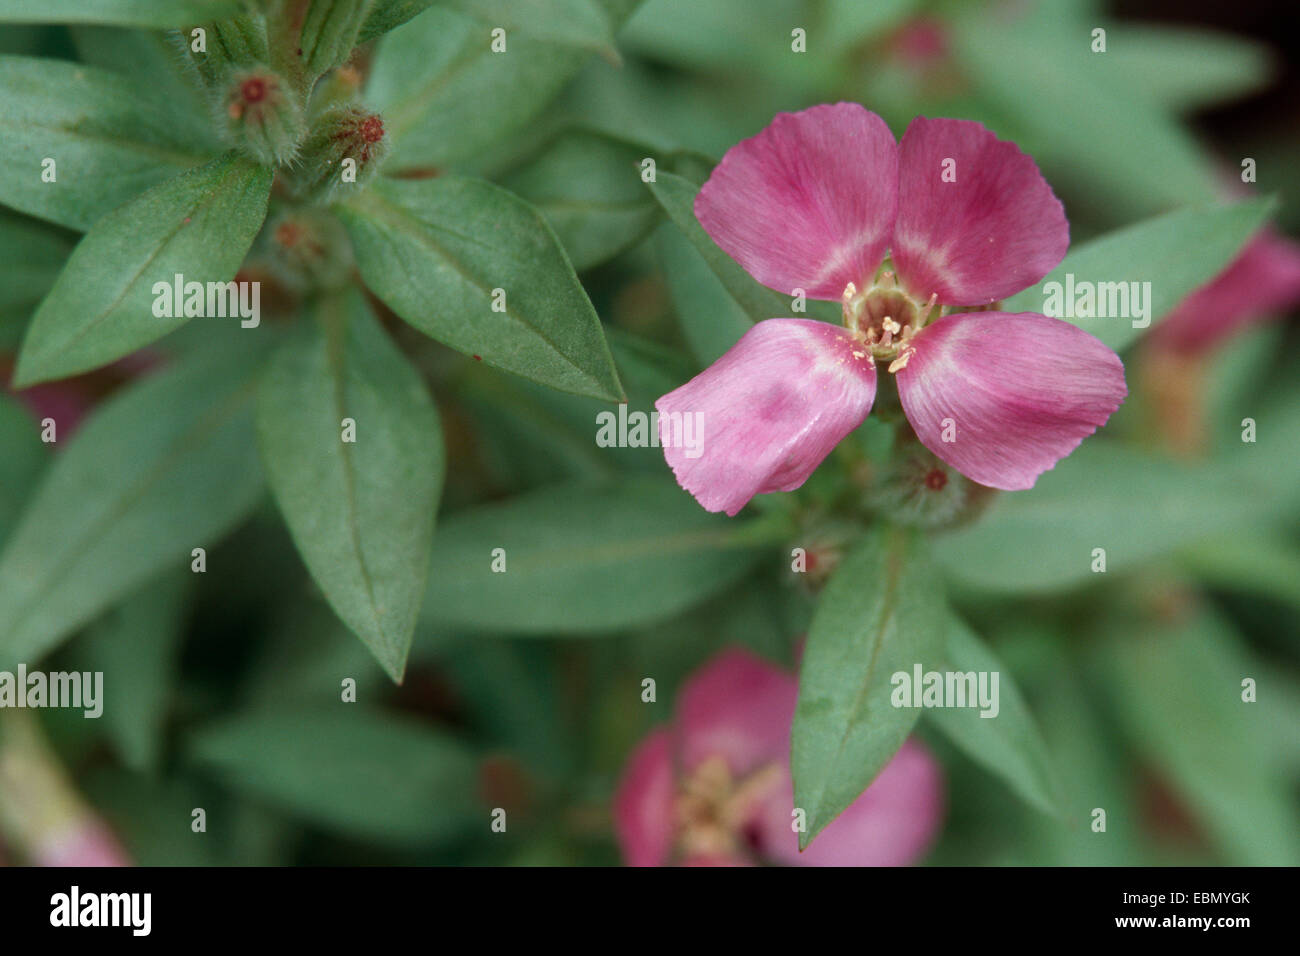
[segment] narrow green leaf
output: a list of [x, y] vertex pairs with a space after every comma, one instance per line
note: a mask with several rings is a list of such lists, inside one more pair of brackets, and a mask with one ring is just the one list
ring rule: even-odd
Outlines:
[[1033, 28], [1000, 21], [973, 10], [955, 20], [949, 33], [957, 54], [982, 98], [1023, 125], [1030, 135], [1020, 145], [1044, 165], [1051, 181], [1060, 170], [1078, 189], [1107, 196], [1108, 205], [1148, 215], [1188, 203], [1211, 201], [1218, 193], [1217, 175], [1207, 155], [1169, 112], [1135, 92], [1122, 72], [1109, 68], [1109, 53], [1092, 53], [1089, 31]]
[[1096, 439], [1088, 441], [1040, 478], [1034, 489], [1001, 496], [979, 523], [944, 537], [935, 552], [949, 573], [959, 584], [996, 592], [1039, 592], [1066, 588], [1100, 578], [1093, 568], [1098, 559], [1094, 549], [1104, 549], [1106, 573], [1129, 568], [1202, 539], [1260, 521], [1278, 497], [1273, 475], [1239, 467], [1190, 466]]
[[[335, 611], [359, 636], [394, 680], [401, 680], [423, 594], [435, 516], [446, 470], [440, 420], [423, 382], [370, 313], [359, 290], [345, 295], [323, 300], [316, 307], [320, 327], [311, 329], [309, 340], [287, 342], [270, 365], [260, 385], [257, 406], [258, 437], [268, 481], [304, 561]], [[343, 421], [354, 422], [355, 442], [343, 441]]]
[[0, 0], [0, 22], [35, 23], [95, 23], [159, 29], [170, 27], [178, 27], [230, 17], [238, 14], [243, 7], [239, 0], [39, 0]]
[[402, 847], [461, 835], [474, 819], [487, 820], [487, 808], [479, 806], [477, 768], [472, 756], [457, 740], [408, 719], [337, 705], [291, 712], [263, 712], [243, 714], [204, 728], [191, 739], [188, 750], [193, 759], [232, 787], [317, 824], [359, 838]]
[[136, 82], [97, 67], [52, 59], [0, 56], [0, 202], [31, 215], [83, 231], [131, 198], [208, 159], [210, 154], [195, 149], [169, 120], [164, 99]]
[[643, 238], [660, 218], [660, 209], [642, 185], [640, 167], [642, 159], [654, 156], [651, 148], [593, 131], [574, 129], [561, 133], [528, 163], [516, 169], [502, 179], [500, 184], [532, 203], [547, 218], [579, 272], [616, 256]]
[[580, 47], [600, 52], [608, 58], [615, 59], [613, 27], [605, 10], [594, 0], [441, 0], [445, 6], [458, 10], [490, 28], [506, 28], [508, 40], [514, 30], [522, 34], [563, 45]]
[[424, 621], [525, 634], [610, 631], [663, 619], [732, 583], [750, 567], [757, 554], [745, 539], [746, 525], [705, 511], [668, 478], [628, 477], [613, 485], [569, 484], [541, 490], [498, 504], [484, 505], [445, 518], [436, 537], [424, 610]]
[[[265, 218], [273, 172], [232, 154], [164, 182], [99, 221], [79, 243], [55, 285], [34, 316], [19, 358], [14, 384], [21, 387], [82, 372], [106, 364], [156, 340], [188, 321], [186, 315], [156, 316], [154, 284], [161, 283], [170, 290], [178, 273], [187, 282], [227, 282], [234, 276]], [[216, 321], [238, 322], [238, 316]]]
[[84, 662], [83, 669], [103, 673], [102, 723], [127, 767], [138, 770], [155, 770], [162, 751], [163, 724], [175, 678], [176, 663], [185, 620], [185, 599], [193, 573], [187, 568], [160, 577], [126, 599], [94, 625], [76, 647], [76, 659]]
[[359, 268], [368, 286], [399, 315], [432, 338], [483, 361], [560, 390], [616, 401], [624, 397], [597, 315], [552, 230], [537, 211], [509, 191], [477, 179], [449, 176], [417, 181], [383, 181], [338, 210], [353, 240]]
[[46, 472], [0, 556], [0, 667], [34, 661], [89, 620], [165, 568], [189, 563], [193, 547], [209, 548], [251, 509], [261, 493], [262, 481], [255, 450], [250, 401], [254, 360], [245, 350], [227, 350], [187, 359], [128, 387], [92, 414]]
[[74, 240], [62, 229], [0, 208], [0, 259], [9, 267], [0, 272], [0, 351], [17, 351], [30, 317], [55, 282], [74, 246]]
[[840, 565], [822, 595], [811, 625], [800, 673], [799, 698], [792, 729], [792, 764], [795, 804], [807, 814], [807, 829], [799, 835], [802, 848], [861, 794], [901, 746], [921, 713], [914, 707], [894, 707], [891, 701], [891, 675], [901, 671], [911, 676], [915, 663], [932, 670], [943, 660], [948, 620], [921, 537], [898, 529], [884, 528], [871, 531]]
[[729, 293], [702, 255], [674, 225], [665, 224], [656, 232], [655, 247], [684, 336], [701, 367], [712, 364], [737, 342], [753, 326], [753, 320]]
[[1168, 775], [1212, 839], [1225, 851], [1231, 864], [1250, 866], [1294, 866], [1300, 863], [1300, 834], [1295, 825], [1293, 795], [1276, 746], [1276, 728], [1268, 721], [1272, 710], [1243, 700], [1243, 677], [1256, 678], [1260, 697], [1270, 693], [1269, 670], [1248, 659], [1234, 634], [1213, 616], [1204, 613], [1189, 624], [1166, 627], [1147, 627], [1111, 642], [1105, 659], [1114, 705], [1133, 742], [1145, 758]]
[[1174, 110], [1189, 111], [1227, 102], [1249, 93], [1267, 83], [1274, 69], [1268, 46], [1244, 37], [1207, 30], [1165, 26], [1116, 25], [1107, 28], [1106, 69], [1134, 93]]
[[945, 670], [998, 674], [998, 711], [992, 716], [984, 716], [979, 707], [947, 707], [925, 710], [926, 717], [966, 754], [1001, 778], [1028, 804], [1050, 815], [1059, 814], [1060, 798], [1059, 783], [1040, 732], [1012, 676], [1000, 659], [966, 624], [954, 616], [950, 620], [946, 643]]
[[429, 8], [436, 0], [375, 0], [358, 36], [358, 45], [374, 39], [400, 26]]
[[1188, 294], [1208, 282], [1231, 263], [1251, 236], [1262, 226], [1275, 205], [1274, 199], [1253, 199], [1230, 205], [1209, 205], [1177, 210], [1115, 231], [1078, 246], [1042, 281], [1005, 301], [1004, 312], [1043, 311], [1048, 298], [1045, 288], [1048, 283], [1060, 283], [1064, 294], [1067, 275], [1072, 275], [1076, 290], [1081, 282], [1094, 283], [1099, 290], [1103, 283], [1124, 284], [1126, 298], [1132, 283], [1150, 283], [1149, 300], [1143, 292], [1143, 300], [1149, 310], [1149, 324], [1136, 328], [1134, 322], [1147, 321], [1124, 317], [1079, 318], [1066, 315], [1061, 317], [1092, 334], [1116, 351], [1124, 349], [1165, 317]]
[[508, 36], [507, 53], [492, 53], [490, 30], [478, 21], [445, 7], [433, 7], [385, 37], [377, 48], [366, 90], [366, 98], [383, 116], [395, 148], [388, 162], [391, 169], [444, 167], [472, 157], [496, 141], [521, 128], [543, 108], [591, 55], [590, 51], [558, 45], [524, 35]]
[[39, 427], [27, 409], [18, 400], [0, 393], [0, 453], [0, 547], [4, 543], [47, 459], [47, 447], [39, 438]]
[[714, 243], [697, 220], [694, 211], [694, 201], [699, 188], [684, 177], [659, 169], [654, 183], [649, 184], [649, 188], [670, 218], [685, 234], [720, 280], [727, 291], [752, 320], [774, 317], [789, 317], [792, 313], [791, 299], [761, 285]]

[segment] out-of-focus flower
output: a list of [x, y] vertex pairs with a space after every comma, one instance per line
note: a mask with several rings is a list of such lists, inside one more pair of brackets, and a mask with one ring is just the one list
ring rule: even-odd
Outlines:
[[1209, 351], [1239, 330], [1264, 318], [1283, 312], [1300, 303], [1300, 245], [1266, 228], [1249, 242], [1235, 260], [1212, 280], [1189, 295], [1150, 332], [1149, 341], [1156, 347], [1184, 353]]
[[733, 649], [720, 654], [689, 679], [681, 692], [674, 726], [654, 731], [635, 749], [626, 766], [614, 803], [616, 832], [626, 863], [637, 866], [782, 864], [825, 866], [848, 865], [903, 866], [917, 861], [935, 836], [943, 813], [942, 779], [938, 764], [920, 744], [909, 739], [863, 794], [800, 854], [789, 761], [791, 725], [798, 693], [795, 677], [741, 649]]
[[[983, 310], [1043, 278], [1063, 257], [1069, 242], [1064, 210], [1030, 158], [977, 122], [916, 117], [898, 144], [882, 119], [857, 104], [841, 103], [778, 116], [764, 131], [730, 149], [695, 199], [695, 214], [712, 239], [760, 282], [783, 293], [842, 302], [845, 329], [812, 320], [771, 319], [758, 323], [712, 366], [656, 402], [666, 458], [681, 485], [707, 509], [735, 515], [755, 494], [798, 489], [837, 443], [862, 422], [875, 401], [877, 360], [895, 374], [902, 408], [922, 444], [973, 481], [1004, 490], [1025, 489], [1105, 422], [1127, 396], [1123, 366], [1115, 352], [1075, 326], [1044, 315]], [[671, 423], [689, 414], [698, 415], [706, 434], [703, 454], [671, 442]]]
[[75, 790], [44, 737], [35, 718], [23, 710], [5, 711], [0, 727], [0, 831], [22, 860], [40, 866], [104, 867], [130, 865], [130, 859], [110, 830]]

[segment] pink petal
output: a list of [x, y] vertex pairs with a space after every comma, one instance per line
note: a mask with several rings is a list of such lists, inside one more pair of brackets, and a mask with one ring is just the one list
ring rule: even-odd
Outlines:
[[[844, 329], [814, 320], [772, 319], [759, 322], [714, 364], [681, 387], [658, 399], [660, 441], [678, 482], [708, 510], [735, 515], [755, 494], [795, 490], [803, 483], [840, 440], [863, 422], [875, 398], [876, 376], [873, 359]], [[697, 422], [698, 442], [674, 440], [675, 433], [690, 438], [684, 426], [688, 421]]]
[[[1063, 259], [1070, 240], [1064, 210], [1032, 160], [1012, 143], [1000, 140], [979, 122], [918, 117], [909, 126], [901, 142], [898, 215], [892, 242], [892, 257], [903, 286], [922, 301], [937, 293], [940, 304], [957, 305], [991, 304], [1036, 283]], [[944, 182], [946, 160], [954, 160], [955, 181]]]
[[1300, 245], [1271, 231], [1262, 232], [1249, 242], [1232, 264], [1215, 278], [1184, 299], [1151, 333], [1151, 341], [1164, 348], [1187, 352], [1199, 351], [1214, 346], [1239, 328], [1267, 315], [1288, 310], [1300, 302]]
[[696, 216], [714, 241], [761, 283], [790, 296], [800, 287], [809, 298], [838, 300], [849, 282], [869, 283], [885, 254], [897, 208], [897, 143], [884, 121], [854, 102], [818, 106], [796, 113], [779, 113], [761, 133], [730, 148], [698, 194], [694, 206]]
[[653, 732], [641, 742], [630, 757], [622, 775], [613, 803], [615, 831], [626, 863], [631, 866], [665, 866], [671, 853], [675, 826], [674, 812], [676, 783], [673, 769], [671, 733], [664, 728]]
[[769, 800], [756, 822], [761, 850], [769, 858], [791, 865], [816, 866], [905, 866], [918, 861], [937, 835], [944, 812], [942, 773], [938, 763], [921, 744], [910, 738], [857, 800], [825, 828], [801, 854], [798, 849], [798, 834], [792, 830], [793, 810], [792, 787], [783, 788], [778, 799]]
[[33, 849], [33, 860], [38, 866], [51, 867], [123, 867], [131, 865], [131, 861], [112, 832], [96, 818], [84, 816], [74, 821], [67, 829], [49, 836]]
[[924, 329], [913, 341], [915, 348], [905, 366], [896, 373], [902, 407], [921, 442], [936, 455], [977, 483], [1006, 490], [1024, 490], [1106, 421], [1127, 396], [1123, 366], [1117, 355], [1093, 336], [1061, 320], [1030, 313], [975, 312], [951, 315]]
[[711, 756], [724, 757], [734, 777], [744, 776], [765, 765], [788, 759], [790, 730], [797, 696], [796, 677], [739, 647], [721, 652], [686, 682], [677, 702], [677, 721], [682, 743], [682, 765], [686, 773]]

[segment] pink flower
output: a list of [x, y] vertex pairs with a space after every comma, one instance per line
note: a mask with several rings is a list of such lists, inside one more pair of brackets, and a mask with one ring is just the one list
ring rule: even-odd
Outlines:
[[1269, 230], [1264, 230], [1249, 242], [1235, 260], [1219, 275], [1184, 299], [1151, 333], [1150, 340], [1156, 347], [1183, 353], [1199, 353], [1211, 349], [1233, 333], [1263, 316], [1287, 310], [1300, 302], [1300, 245]]
[[939, 766], [920, 744], [909, 739], [866, 791], [800, 853], [794, 824], [793, 789], [789, 763], [790, 731], [798, 692], [795, 677], [738, 648], [721, 653], [688, 680], [679, 697], [676, 726], [654, 731], [632, 752], [614, 800], [615, 828], [626, 862], [632, 866], [683, 865], [748, 865], [760, 863], [824, 866], [853, 865], [892, 866], [913, 863], [924, 853], [938, 829], [944, 808]]
[[[1127, 395], [1121, 360], [1097, 339], [1068, 323], [1033, 313], [951, 312], [952, 307], [987, 307], [1037, 282], [1063, 258], [1069, 239], [1064, 211], [1030, 158], [976, 122], [917, 117], [898, 144], [881, 118], [856, 104], [840, 103], [777, 116], [763, 132], [729, 150], [695, 199], [695, 215], [715, 242], [761, 283], [784, 293], [842, 302], [845, 328], [796, 318], [760, 321], [710, 368], [656, 402], [666, 458], [681, 485], [707, 509], [734, 515], [756, 494], [797, 489], [837, 443], [863, 422], [875, 399], [877, 360], [895, 375], [903, 408], [921, 443], [968, 478], [997, 489], [1025, 489], [1107, 420]], [[694, 412], [704, 431], [703, 453], [671, 441], [670, 422]]]

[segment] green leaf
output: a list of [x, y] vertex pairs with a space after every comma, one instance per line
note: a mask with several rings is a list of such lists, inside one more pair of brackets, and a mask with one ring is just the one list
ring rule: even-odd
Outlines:
[[185, 600], [192, 574], [187, 568], [161, 577], [125, 600], [95, 624], [76, 647], [77, 659], [87, 670], [103, 672], [103, 725], [127, 767], [137, 770], [156, 770], [162, 750], [163, 723], [174, 681], [186, 610]]
[[[50, 59], [0, 56], [0, 202], [32, 215], [82, 231], [130, 199], [208, 158], [203, 150], [195, 150], [169, 120], [163, 98], [134, 81], [97, 67]], [[44, 182], [45, 160], [54, 160], [55, 182]]]
[[979, 708], [936, 708], [925, 711], [926, 717], [958, 747], [974, 760], [1001, 778], [1028, 804], [1050, 815], [1059, 814], [1060, 798], [1059, 783], [1040, 732], [1019, 690], [1006, 667], [993, 651], [962, 621], [953, 616], [949, 624], [943, 669], [964, 672], [999, 674], [998, 696], [999, 708], [995, 716], [985, 717]]
[[[260, 385], [257, 406], [258, 437], [268, 481], [302, 557], [333, 608], [369, 648], [394, 681], [401, 681], [423, 593], [434, 524], [445, 471], [441, 423], [423, 382], [370, 313], [359, 290], [325, 300], [316, 305], [321, 327], [310, 330], [310, 340], [287, 342], [270, 365]], [[343, 420], [354, 421], [356, 443], [341, 441]]]
[[684, 336], [701, 368], [712, 364], [737, 342], [753, 326], [753, 320], [729, 293], [702, 255], [675, 226], [665, 224], [656, 231], [655, 247]]
[[1274, 533], [1248, 534], [1235, 530], [1220, 537], [1201, 542], [1187, 549], [1179, 555], [1179, 563], [1203, 584], [1214, 588], [1235, 591], [1276, 600], [1300, 610], [1300, 551]]
[[17, 351], [29, 319], [58, 277], [74, 245], [73, 240], [61, 229], [0, 208], [0, 258], [8, 267], [0, 272], [0, 351]]
[[1076, 247], [1045, 279], [1004, 302], [1004, 312], [1043, 311], [1047, 295], [1043, 290], [1048, 282], [1065, 283], [1067, 274], [1073, 275], [1076, 289], [1080, 282], [1105, 283], [1149, 282], [1150, 327], [1133, 327], [1136, 319], [1111, 317], [1093, 318], [1062, 317], [1095, 336], [1116, 351], [1125, 348], [1165, 317], [1181, 300], [1226, 268], [1253, 234], [1262, 226], [1276, 203], [1271, 199], [1253, 199], [1231, 205], [1209, 205], [1177, 210], [1107, 234]]
[[923, 540], [918, 535], [891, 527], [869, 532], [840, 565], [822, 595], [811, 625], [800, 673], [798, 702], [792, 729], [792, 764], [795, 804], [807, 814], [807, 829], [799, 835], [801, 848], [807, 846], [818, 833], [861, 794], [902, 745], [921, 712], [913, 707], [895, 707], [891, 702], [891, 675], [901, 671], [911, 676], [915, 663], [932, 670], [943, 660], [947, 613], [937, 591]]
[[699, 188], [688, 180], [670, 172], [658, 170], [655, 183], [648, 184], [651, 192], [677, 227], [682, 230], [717, 276], [728, 293], [753, 321], [773, 317], [789, 317], [792, 313], [791, 299], [761, 285], [714, 243], [697, 220], [694, 211], [694, 200]]
[[71, 31], [80, 59], [91, 66], [112, 71], [131, 84], [130, 98], [135, 101], [152, 102], [165, 114], [165, 123], [176, 146], [196, 151], [205, 159], [219, 154], [225, 150], [218, 126], [212, 122], [210, 103], [197, 72], [178, 54], [175, 36], [155, 31], [103, 26], [73, 26]]
[[479, 806], [477, 768], [472, 756], [459, 742], [438, 731], [406, 719], [337, 703], [298, 711], [246, 713], [204, 728], [188, 743], [190, 756], [228, 785], [314, 823], [354, 837], [401, 847], [460, 835], [477, 819], [487, 832], [488, 808]]
[[217, 539], [246, 515], [261, 495], [262, 482], [255, 449], [250, 405], [253, 359], [243, 349], [212, 352], [180, 363], [131, 385], [93, 413], [50, 466], [0, 555], [0, 667], [35, 660], [88, 621], [164, 569], [188, 563], [193, 547], [211, 548]]
[[1095, 548], [1104, 548], [1107, 574], [1134, 566], [1194, 542], [1262, 520], [1278, 493], [1270, 475], [1239, 467], [1193, 467], [1093, 438], [1040, 477], [1034, 489], [1000, 496], [987, 514], [975, 525], [945, 536], [935, 550], [948, 572], [959, 584], [1000, 593], [1052, 591], [1101, 579], [1093, 570]]
[[235, 16], [243, 9], [239, 0], [42, 0], [38, 4], [28, 0], [0, 0], [0, 22], [37, 23], [94, 23], [151, 28], [179, 27]]
[[[353, 240], [360, 273], [374, 293], [416, 328], [444, 344], [496, 366], [560, 390], [616, 401], [624, 397], [597, 315], [552, 230], [536, 210], [506, 190], [480, 180], [449, 176], [417, 181], [383, 181], [338, 210]], [[495, 289], [504, 290], [504, 312], [494, 309]]]
[[4, 543], [47, 459], [47, 447], [39, 438], [40, 429], [28, 410], [8, 395], [0, 394], [0, 448], [4, 449], [0, 457], [0, 547]]
[[1168, 627], [1148, 626], [1109, 643], [1106, 661], [1114, 707], [1141, 755], [1169, 776], [1205, 831], [1228, 855], [1229, 864], [1251, 866], [1294, 866], [1300, 863], [1300, 846], [1290, 785], [1278, 756], [1276, 729], [1269, 721], [1270, 709], [1242, 700], [1244, 677], [1257, 679], [1259, 696], [1271, 694], [1270, 670], [1249, 658], [1232, 632], [1212, 615], [1202, 614], [1188, 624]]
[[1111, 26], [1107, 30], [1108, 47], [1104, 56], [1107, 70], [1135, 94], [1174, 110], [1190, 111], [1230, 101], [1258, 89], [1268, 82], [1273, 71], [1272, 57], [1267, 46], [1243, 37], [1207, 30], [1165, 26]]
[[643, 238], [660, 218], [659, 207], [645, 190], [640, 177], [640, 162], [654, 153], [647, 147], [593, 131], [573, 129], [559, 135], [528, 163], [503, 178], [500, 184], [528, 200], [547, 218], [578, 271], [586, 270], [619, 254]]
[[380, 36], [400, 26], [429, 8], [436, 0], [375, 0], [360, 31], [357, 41], [358, 45]]
[[1013, 24], [972, 11], [956, 19], [949, 34], [961, 63], [984, 101], [1021, 123], [1029, 133], [1019, 145], [1040, 161], [1053, 181], [1058, 170], [1084, 195], [1105, 195], [1109, 206], [1148, 215], [1190, 202], [1210, 201], [1219, 193], [1215, 171], [1206, 153], [1170, 113], [1134, 91], [1123, 72], [1110, 69], [1107, 53], [1092, 53], [1090, 32], [1052, 26], [1046, 29]]
[[510, 36], [506, 53], [492, 53], [490, 30], [474, 19], [442, 7], [433, 7], [384, 38], [377, 48], [365, 97], [382, 115], [395, 148], [387, 163], [392, 169], [442, 167], [474, 157], [492, 143], [521, 128], [549, 102], [590, 56], [590, 51], [558, 45], [524, 35]]
[[64, 270], [32, 320], [18, 363], [14, 384], [23, 387], [97, 368], [149, 344], [188, 321], [185, 315], [161, 317], [155, 314], [155, 283], [167, 286], [166, 302], [176, 275], [182, 275], [185, 282], [226, 282], [234, 276], [265, 218], [273, 172], [231, 154], [161, 184], [100, 220], [78, 244]]
[[[732, 583], [748, 569], [756, 556], [746, 535], [749, 525], [707, 512], [668, 478], [626, 477], [616, 485], [569, 484], [536, 491], [499, 504], [486, 505], [459, 512], [444, 520], [436, 537], [424, 613], [426, 622], [526, 634], [611, 631], [668, 617]], [[504, 573], [492, 568], [503, 548]]]
[[490, 28], [502, 27], [507, 30], [507, 52], [513, 31], [566, 46], [576, 46], [600, 52], [608, 58], [618, 60], [614, 45], [613, 26], [607, 12], [594, 0], [441, 0], [445, 6], [458, 10]]

